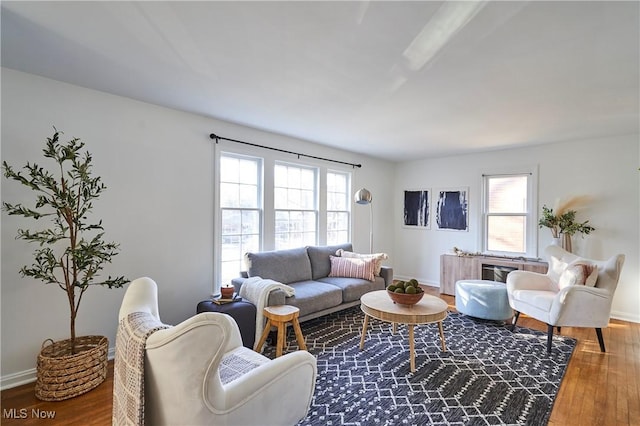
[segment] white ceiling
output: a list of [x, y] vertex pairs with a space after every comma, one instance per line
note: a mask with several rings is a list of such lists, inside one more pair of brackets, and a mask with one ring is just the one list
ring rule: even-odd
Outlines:
[[320, 143], [398, 161], [514, 146], [639, 132], [640, 3], [636, 1], [493, 2], [479, 3], [479, 11], [466, 11], [467, 2], [408, 1], [270, 2], [2, 2], [2, 66], [74, 84]]

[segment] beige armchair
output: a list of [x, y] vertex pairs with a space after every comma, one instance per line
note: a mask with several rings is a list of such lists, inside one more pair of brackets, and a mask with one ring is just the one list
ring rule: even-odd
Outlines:
[[[545, 251], [549, 262], [548, 274], [543, 274], [525, 271], [511, 271], [507, 277], [507, 288], [509, 303], [516, 313], [510, 329], [514, 328], [521, 312], [547, 324], [547, 352], [551, 352], [554, 327], [560, 332], [562, 326], [577, 327], [594, 327], [596, 331], [601, 351], [606, 352], [601, 329], [608, 326], [613, 296], [616, 289], [625, 257], [621, 253], [605, 261], [585, 259], [568, 252], [557, 246], [548, 246]], [[573, 273], [578, 264], [597, 265], [597, 272], [594, 271], [586, 285], [576, 284], [570, 281]], [[589, 285], [594, 281], [595, 286]]]
[[[314, 391], [317, 370], [315, 357], [306, 351], [296, 351], [272, 360], [244, 347], [237, 324], [230, 316], [219, 313], [200, 313], [175, 326], [154, 332], [146, 340], [144, 376], [144, 411], [145, 423], [149, 425], [294, 425], [306, 416]], [[119, 320], [134, 312], [149, 312], [159, 320], [156, 282], [148, 278], [140, 278], [131, 283], [124, 297], [119, 314]]]

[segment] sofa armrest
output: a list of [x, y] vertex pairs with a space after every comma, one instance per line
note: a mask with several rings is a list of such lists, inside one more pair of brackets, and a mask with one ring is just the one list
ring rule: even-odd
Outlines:
[[551, 324], [562, 326], [591, 327], [596, 328], [607, 327], [609, 322], [612, 300], [612, 296], [610, 292], [604, 289], [579, 285], [575, 285], [566, 287], [558, 292], [551, 307], [550, 316]]
[[[298, 351], [286, 354], [256, 368], [237, 379], [225, 385], [225, 396], [224, 407], [217, 407], [211, 398], [207, 397], [209, 408], [213, 411], [226, 412], [234, 411], [234, 420], [232, 424], [256, 424], [256, 418], [260, 417], [260, 424], [296, 424], [305, 417], [313, 397], [317, 373], [317, 362], [314, 356], [306, 351]], [[286, 400], [286, 408], [279, 410], [272, 408]]]
[[529, 271], [516, 270], [511, 272], [507, 276], [506, 283], [508, 294], [518, 290], [552, 291], [557, 292], [557, 288], [556, 284], [552, 282], [548, 275]]
[[[286, 296], [285, 292], [279, 289], [271, 291], [269, 295], [266, 306], [270, 306], [281, 305], [285, 304], [285, 300]], [[241, 288], [244, 283], [247, 279], [246, 277], [238, 277], [232, 279], [232, 283], [234, 287], [236, 292], [239, 294]]]
[[231, 283], [234, 287], [236, 292], [239, 293], [240, 289], [245, 281], [246, 281], [247, 277], [241, 276], [242, 277], [237, 277], [232, 279]]
[[380, 276], [384, 279], [385, 283], [385, 288], [392, 284], [393, 282], [393, 268], [391, 267], [386, 266], [382, 266], [380, 272]]

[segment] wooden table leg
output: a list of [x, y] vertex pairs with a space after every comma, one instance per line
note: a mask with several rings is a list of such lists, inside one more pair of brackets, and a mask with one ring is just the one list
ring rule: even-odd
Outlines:
[[408, 324], [409, 335], [409, 339], [410, 361], [410, 369], [411, 373], [416, 371], [415, 366], [415, 354], [414, 333], [414, 325], [412, 324]]
[[282, 354], [284, 346], [285, 340], [286, 327], [286, 323], [282, 322], [278, 322], [277, 325], [277, 338], [276, 353], [276, 357], [280, 357]]
[[359, 349], [362, 350], [363, 350], [365, 341], [366, 332], [368, 324], [369, 316], [366, 314], [365, 314], [363, 322], [363, 326]]
[[392, 325], [392, 333], [394, 336], [397, 331], [397, 323], [393, 322]]
[[307, 350], [306, 344], [301, 329], [299, 322], [297, 318], [294, 318], [293, 323], [293, 325], [296, 336], [298, 342], [299, 348], [303, 350]]
[[261, 337], [260, 338], [259, 342], [255, 345], [254, 351], [261, 353], [262, 352], [262, 348], [270, 331], [271, 327], [271, 321], [268, 319]]
[[441, 320], [438, 324], [439, 331], [442, 347], [442, 351], [446, 353], [445, 336], [444, 338], [443, 327], [443, 323]]

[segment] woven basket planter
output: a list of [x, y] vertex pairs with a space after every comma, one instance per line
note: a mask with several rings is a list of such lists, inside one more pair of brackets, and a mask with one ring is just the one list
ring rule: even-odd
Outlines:
[[87, 392], [96, 387], [105, 380], [107, 373], [107, 363], [108, 339], [103, 336], [82, 336], [75, 339], [76, 354], [71, 354], [71, 339], [54, 342], [50, 339], [44, 342], [37, 360], [37, 377], [35, 392], [37, 398], [44, 401], [59, 401], [71, 398]]

